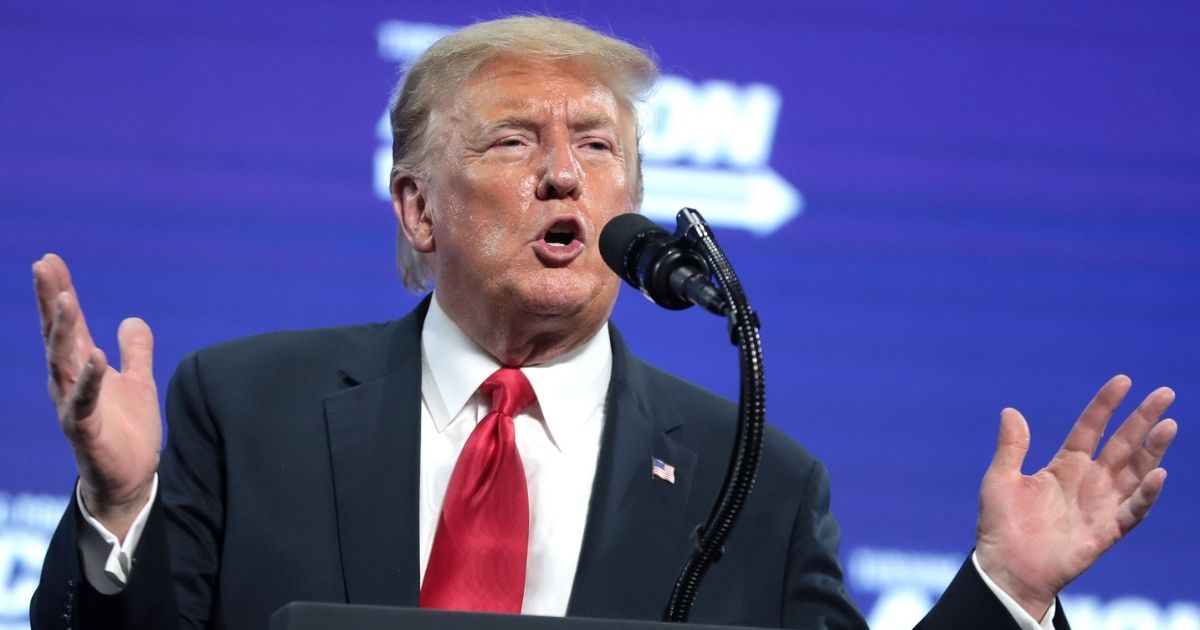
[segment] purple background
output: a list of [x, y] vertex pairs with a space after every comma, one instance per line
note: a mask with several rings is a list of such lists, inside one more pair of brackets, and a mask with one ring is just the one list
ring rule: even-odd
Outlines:
[[[1110, 598], [1133, 593], [1161, 603], [1197, 599], [1200, 374], [1200, 6], [1188, 3], [1004, 3], [770, 2], [739, 4], [682, 2], [293, 3], [248, 7], [238, 3], [112, 6], [78, 2], [37, 5], [0, 0], [0, 292], [0, 492], [69, 493], [75, 467], [49, 406], [29, 265], [46, 250], [61, 253], [71, 265], [97, 342], [115, 356], [115, 329], [122, 316], [141, 315], [157, 333], [156, 374], [162, 387], [183, 353], [214, 342], [263, 331], [395, 318], [418, 300], [401, 289], [393, 269], [394, 219], [371, 188], [375, 127], [397, 72], [376, 50], [376, 29], [387, 19], [454, 25], [529, 9], [579, 19], [656, 51], [666, 71], [693, 79], [769, 83], [783, 95], [770, 166], [805, 195], [805, 212], [767, 237], [732, 229], [717, 231], [764, 321], [770, 417], [827, 462], [846, 545], [964, 554], [972, 546], [979, 479], [990, 458], [1000, 408], [1015, 405], [1031, 420], [1034, 442], [1026, 470], [1046, 462], [1093, 391], [1113, 373], [1129, 373], [1138, 399], [1160, 383], [1177, 389], [1181, 435], [1169, 456], [1167, 491], [1151, 518], [1070, 590]], [[614, 318], [643, 358], [730, 396], [736, 396], [736, 360], [719, 321], [697, 311], [667, 314], [626, 291]]]

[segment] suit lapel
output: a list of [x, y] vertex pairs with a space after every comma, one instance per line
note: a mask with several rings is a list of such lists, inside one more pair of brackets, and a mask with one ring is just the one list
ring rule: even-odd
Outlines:
[[420, 459], [421, 375], [420, 333], [428, 304], [428, 298], [413, 313], [381, 330], [378, 352], [367, 353], [341, 369], [346, 388], [326, 396], [324, 403], [334, 482], [338, 532], [347, 602], [351, 603], [416, 606], [419, 587], [419, 463]]
[[[672, 585], [690, 549], [691, 529], [705, 516], [702, 512], [685, 519], [699, 458], [669, 434], [683, 423], [659, 392], [651, 392], [646, 367], [630, 354], [612, 326], [613, 370], [606, 406], [606, 421], [581, 552], [568, 610], [571, 616], [660, 618]], [[379, 339], [381, 350], [342, 368], [346, 388], [326, 396], [324, 402], [333, 471], [338, 532], [347, 602], [363, 604], [417, 606], [419, 590], [419, 490], [421, 377], [420, 334], [429, 302], [428, 297], [412, 314], [385, 328]], [[652, 457], [674, 466], [674, 485], [650, 474]]]
[[[653, 619], [662, 616], [667, 597], [689, 549], [690, 529], [698, 523], [686, 523], [685, 513], [691, 494], [691, 482], [698, 463], [697, 455], [676, 441], [669, 433], [682, 425], [682, 419], [667, 405], [654, 402], [662, 399], [662, 393], [645, 391], [649, 384], [643, 376], [645, 366], [632, 357], [613, 329], [613, 374], [607, 399], [605, 427], [583, 542], [567, 615]], [[651, 475], [651, 458], [656, 458], [674, 467], [675, 484]]]

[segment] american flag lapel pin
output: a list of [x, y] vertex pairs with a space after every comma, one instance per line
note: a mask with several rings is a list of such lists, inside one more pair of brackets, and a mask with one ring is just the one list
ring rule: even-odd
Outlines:
[[666, 463], [660, 459], [652, 457], [652, 477], [657, 477], [671, 484], [675, 484], [675, 466]]

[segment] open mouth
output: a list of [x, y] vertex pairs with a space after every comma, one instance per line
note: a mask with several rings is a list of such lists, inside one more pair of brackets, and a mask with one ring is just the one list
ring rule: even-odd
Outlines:
[[564, 266], [584, 252], [586, 236], [583, 230], [583, 226], [578, 217], [568, 215], [555, 218], [545, 230], [541, 237], [534, 244], [534, 250], [542, 261], [551, 266]]
[[576, 231], [574, 226], [564, 222], [560, 222], [549, 229], [543, 239], [550, 245], [565, 246], [570, 244], [576, 240]]
[[570, 246], [574, 244], [582, 245], [584, 240], [583, 227], [578, 217], [571, 215], [563, 215], [552, 219], [544, 231], [540, 240], [549, 246], [560, 247]]

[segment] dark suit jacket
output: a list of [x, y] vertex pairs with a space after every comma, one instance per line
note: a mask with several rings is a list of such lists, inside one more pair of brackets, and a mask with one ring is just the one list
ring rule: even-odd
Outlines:
[[[416, 606], [418, 594], [418, 484], [421, 383], [420, 334], [427, 303], [396, 322], [314, 331], [274, 333], [212, 347], [185, 357], [172, 380], [167, 398], [168, 440], [161, 460], [159, 495], [136, 553], [129, 585], [117, 596], [101, 596], [81, 576], [76, 531], [82, 521], [73, 501], [54, 536], [31, 608], [33, 628], [264, 628], [272, 611], [292, 600]], [[690, 533], [706, 518], [725, 474], [737, 411], [731, 403], [634, 359], [615, 330], [612, 335], [614, 359], [601, 451], [568, 615], [660, 619], [673, 582], [691, 548]], [[837, 555], [839, 529], [829, 510], [829, 487], [824, 467], [792, 439], [769, 428], [756, 486], [720, 560], [703, 583], [691, 619], [696, 622], [767, 626], [861, 629], [865, 622], [844, 591]], [[1011, 619], [968, 566], [926, 622], [937, 628], [1016, 628]], [[676, 466], [674, 485], [649, 475], [652, 456]]]

